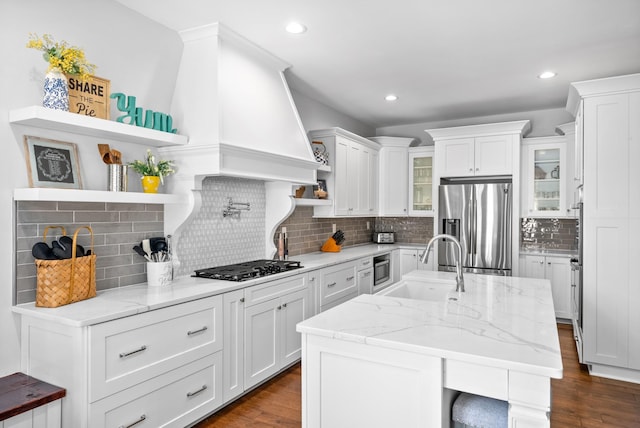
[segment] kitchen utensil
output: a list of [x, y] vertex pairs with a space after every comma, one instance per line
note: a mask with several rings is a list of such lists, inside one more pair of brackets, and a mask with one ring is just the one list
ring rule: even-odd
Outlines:
[[152, 253], [152, 251], [149, 239], [145, 239], [141, 242], [141, 246], [145, 253], [148, 255]]
[[108, 144], [98, 144], [98, 148], [101, 158], [105, 164], [112, 164], [113, 162], [112, 163], [110, 148]]
[[37, 242], [32, 248], [32, 254], [35, 259], [46, 260], [54, 260], [58, 258], [53, 254], [51, 247], [44, 242]]
[[152, 261], [148, 253], [144, 251], [142, 247], [137, 245], [133, 247], [133, 250], [138, 254], [142, 256], [146, 259], [151, 262]]
[[166, 250], [167, 248], [165, 237], [151, 237], [153, 238], [149, 238], [150, 248], [151, 252], [155, 252], [162, 251]]

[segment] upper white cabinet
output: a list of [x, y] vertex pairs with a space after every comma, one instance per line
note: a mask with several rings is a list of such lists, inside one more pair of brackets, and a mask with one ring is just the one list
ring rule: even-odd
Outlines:
[[409, 179], [408, 156], [409, 146], [414, 138], [380, 136], [370, 138], [381, 144], [380, 155], [379, 184], [380, 188], [379, 197], [379, 216], [408, 216], [408, 187]]
[[422, 147], [413, 147], [409, 149], [409, 191], [408, 195], [409, 199], [408, 207], [410, 216], [434, 216], [434, 198], [437, 194], [434, 190], [434, 146], [424, 146]]
[[635, 309], [640, 306], [640, 290], [636, 268], [633, 262], [640, 259], [640, 247], [637, 243], [640, 232], [640, 193], [636, 185], [640, 182], [640, 122], [640, 74], [572, 83], [566, 109], [575, 114], [582, 109], [582, 131], [575, 133], [578, 139], [575, 144], [582, 144], [584, 156], [583, 189], [583, 226], [584, 234], [583, 249], [583, 350], [584, 362], [591, 365], [591, 372], [623, 379], [627, 376], [640, 379], [640, 312]]
[[573, 213], [570, 209], [573, 197], [572, 185], [573, 179], [573, 166], [567, 160], [567, 144], [564, 136], [556, 136], [552, 137], [528, 138], [523, 139], [521, 174], [523, 178], [522, 183], [521, 217], [573, 217]]
[[433, 137], [435, 144], [436, 167], [439, 177], [462, 177], [479, 176], [510, 175], [514, 173], [514, 154], [518, 153], [517, 147], [520, 143], [520, 138], [530, 125], [529, 121], [499, 123], [425, 130]]
[[333, 173], [325, 175], [329, 200], [333, 200], [333, 205], [314, 206], [314, 216], [319, 217], [346, 216], [376, 216], [378, 212], [377, 207], [378, 182], [377, 177], [379, 144], [340, 128], [329, 128], [331, 129], [309, 131], [310, 140], [323, 142], [329, 154], [329, 165]]

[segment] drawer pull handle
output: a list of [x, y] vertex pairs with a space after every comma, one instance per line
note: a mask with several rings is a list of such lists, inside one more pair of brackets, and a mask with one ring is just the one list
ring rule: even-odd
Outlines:
[[327, 287], [332, 287], [336, 285], [336, 282], [332, 282], [334, 283], [327, 284]]
[[146, 415], [142, 414], [139, 419], [128, 425], [122, 425], [118, 428], [130, 428], [146, 420]]
[[187, 334], [189, 336], [206, 331], [208, 329], [207, 326], [203, 326], [202, 328], [194, 331], [188, 331]]
[[346, 280], [349, 281], [353, 280], [354, 278], [354, 276], [350, 276], [352, 277], [347, 277]]
[[310, 282], [314, 282], [315, 281], [315, 277], [310, 277], [309, 280]]
[[365, 272], [364, 275], [364, 277], [367, 277], [371, 275], [371, 272]]
[[243, 297], [238, 300], [242, 303], [245, 302], [245, 298]]
[[196, 391], [187, 393], [187, 397], [192, 397], [206, 390], [207, 388], [206, 384], [205, 386], [204, 384], [201, 388]]
[[285, 303], [281, 306], [284, 308], [288, 307], [287, 306], [287, 303]]
[[122, 353], [119, 354], [120, 358], [124, 358], [129, 356], [143, 351], [147, 349], [146, 345], [144, 345], [139, 348], [139, 349], [133, 351]]
[[365, 261], [367, 262], [363, 262], [362, 265], [365, 266], [370, 264], [370, 261]]

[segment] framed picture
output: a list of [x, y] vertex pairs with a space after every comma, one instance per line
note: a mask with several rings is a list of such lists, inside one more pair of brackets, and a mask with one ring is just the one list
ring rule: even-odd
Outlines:
[[317, 190], [321, 190], [326, 192], [327, 190], [326, 180], [322, 179], [318, 179], [317, 182]]
[[78, 157], [77, 146], [72, 143], [56, 141], [32, 136], [24, 136], [25, 154], [29, 178], [29, 185], [32, 187], [44, 187], [74, 189], [81, 189], [82, 187]]
[[77, 114], [109, 120], [110, 112], [110, 81], [106, 79], [95, 76], [90, 77], [84, 81], [77, 76], [67, 74], [69, 94], [69, 111]]

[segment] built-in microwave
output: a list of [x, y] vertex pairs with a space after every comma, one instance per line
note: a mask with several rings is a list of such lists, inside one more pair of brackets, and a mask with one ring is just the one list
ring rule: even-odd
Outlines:
[[390, 253], [386, 253], [373, 257], [374, 273], [374, 288], [390, 280], [391, 276], [391, 272]]

